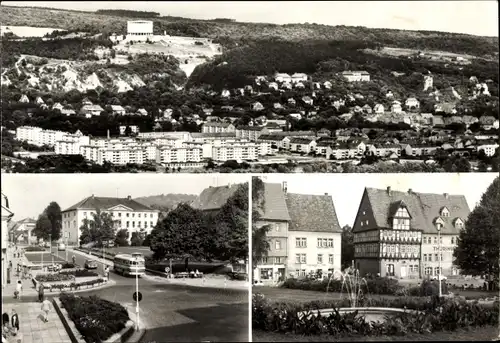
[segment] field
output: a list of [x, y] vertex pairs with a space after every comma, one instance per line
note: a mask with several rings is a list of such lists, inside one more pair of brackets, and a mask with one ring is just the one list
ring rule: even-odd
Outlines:
[[[1, 25], [2, 36], [7, 32], [11, 32], [15, 35], [21, 37], [42, 37], [46, 34], [57, 30], [60, 31], [64, 31], [63, 29], [57, 28], [40, 27], [22, 26], [7, 26]], [[10, 30], [6, 30], [7, 27]]]

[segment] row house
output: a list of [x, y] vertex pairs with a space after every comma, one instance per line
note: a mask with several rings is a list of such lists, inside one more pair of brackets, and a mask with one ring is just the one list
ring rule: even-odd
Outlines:
[[260, 135], [265, 134], [269, 134], [269, 130], [264, 127], [246, 126], [243, 126], [236, 128], [236, 137], [239, 138], [246, 139], [252, 141], [256, 141], [259, 137]]
[[431, 144], [417, 143], [404, 143], [400, 145], [403, 152], [404, 151], [407, 156], [430, 156], [435, 154], [436, 152], [440, 147], [436, 145]]
[[206, 122], [202, 127], [202, 133], [209, 133], [230, 132], [235, 132], [236, 130], [235, 126], [229, 123], [210, 122]]
[[394, 154], [398, 156], [401, 156], [401, 152], [402, 150], [400, 145], [398, 144], [380, 144], [376, 143], [374, 144], [367, 144], [366, 147], [366, 151], [370, 153], [375, 156], [382, 157], [386, 157], [391, 156]]
[[350, 82], [365, 82], [370, 81], [370, 75], [368, 72], [364, 71], [345, 71], [341, 73], [344, 78], [345, 78]]
[[[355, 265], [362, 275], [369, 273], [373, 275], [378, 274], [383, 277], [395, 277], [404, 279], [413, 278], [421, 278], [433, 275], [459, 275], [459, 270], [454, 264], [453, 252], [458, 242], [459, 233], [463, 228], [470, 211], [464, 195], [417, 193], [410, 190], [406, 192], [394, 191], [388, 186], [386, 190], [370, 188], [365, 188], [353, 227], [355, 251]], [[438, 230], [441, 238], [441, 252], [439, 248]], [[442, 269], [438, 269], [440, 260]]]
[[98, 197], [93, 195], [82, 200], [76, 204], [62, 211], [62, 236], [67, 238], [69, 244], [78, 246], [80, 237], [82, 233], [81, 229], [85, 220], [91, 219], [93, 214], [98, 210], [104, 213], [110, 213], [116, 230], [125, 229], [128, 234], [128, 240], [133, 232], [139, 232], [143, 229], [148, 235], [158, 222], [159, 211], [142, 204], [134, 200], [129, 196], [125, 198]]
[[300, 153], [305, 153], [307, 154], [312, 152], [315, 151], [316, 144], [316, 140], [313, 138], [307, 138], [295, 137], [290, 139], [290, 151]]

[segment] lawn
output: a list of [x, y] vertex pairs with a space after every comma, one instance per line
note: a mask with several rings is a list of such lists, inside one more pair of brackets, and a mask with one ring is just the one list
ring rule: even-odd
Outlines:
[[[296, 302], [306, 302], [320, 300], [335, 300], [341, 298], [341, 294], [337, 292], [326, 292], [310, 291], [273, 287], [260, 286], [251, 288], [253, 293], [260, 293], [273, 301], [288, 301], [292, 299]], [[489, 292], [472, 290], [468, 291], [457, 290], [452, 292], [466, 297], [476, 298], [480, 296], [488, 297], [492, 297], [499, 294], [496, 292]], [[388, 295], [380, 295], [370, 294], [370, 298], [379, 298], [394, 299], [398, 296]], [[342, 296], [346, 296], [345, 292]]]
[[467, 331], [462, 329], [452, 332], [435, 332], [431, 334], [408, 334], [404, 336], [362, 336], [356, 335], [340, 337], [335, 337], [327, 335], [315, 336], [307, 336], [266, 332], [258, 330], [252, 330], [252, 342], [335, 342], [378, 341], [490, 341], [498, 337], [499, 333], [498, 328], [494, 326], [487, 326], [485, 327], [474, 328]]

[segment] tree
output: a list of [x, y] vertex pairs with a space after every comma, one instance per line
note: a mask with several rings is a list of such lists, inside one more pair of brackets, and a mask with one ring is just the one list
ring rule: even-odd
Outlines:
[[354, 235], [352, 229], [349, 225], [345, 225], [342, 229], [341, 240], [341, 266], [342, 270], [343, 270], [349, 267], [354, 259]]
[[497, 177], [482, 196], [479, 204], [470, 214], [466, 222], [465, 228], [460, 231], [458, 240], [458, 244], [454, 252], [456, 262], [463, 274], [476, 276], [480, 275], [497, 276], [499, 271], [500, 226], [498, 224], [500, 221], [500, 178]]
[[51, 224], [51, 239], [55, 241], [59, 240], [61, 238], [62, 220], [62, 215], [60, 206], [55, 202], [51, 202], [47, 208], [46, 207], [45, 212]]
[[267, 235], [270, 229], [270, 225], [259, 225], [259, 221], [264, 210], [265, 203], [264, 192], [264, 183], [259, 177], [252, 177], [252, 265], [256, 266], [262, 258], [267, 256], [270, 246]]
[[123, 246], [127, 246], [129, 245], [128, 238], [129, 234], [127, 229], [121, 229], [117, 231], [116, 236], [114, 241], [115, 243], [115, 245], [123, 247]]
[[178, 256], [188, 254], [195, 257], [203, 259], [208, 255], [204, 250], [207, 244], [211, 239], [208, 234], [202, 211], [192, 208], [188, 203], [181, 203], [174, 210], [170, 211], [166, 217], [151, 231], [150, 238], [151, 243], [150, 247], [154, 254], [154, 259], [163, 259], [170, 256]]
[[132, 232], [131, 237], [131, 246], [142, 246], [144, 241], [145, 241], [145, 234], [144, 230], [139, 231], [141, 232]]
[[116, 230], [115, 223], [110, 213], [103, 212], [99, 209], [96, 209], [96, 212], [91, 212], [91, 219], [85, 218], [82, 223], [80, 230], [83, 233], [80, 237], [80, 244], [95, 243], [99, 246], [105, 245], [110, 241], [115, 240], [115, 234]]
[[52, 224], [47, 215], [44, 211], [42, 214], [40, 214], [35, 225], [34, 232], [35, 236], [39, 239], [48, 240], [52, 229]]

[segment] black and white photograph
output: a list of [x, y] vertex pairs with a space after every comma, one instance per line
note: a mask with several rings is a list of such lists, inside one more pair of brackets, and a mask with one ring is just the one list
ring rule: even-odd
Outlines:
[[[3, 335], [8, 342], [58, 343], [67, 342], [198, 342], [249, 342], [249, 257], [248, 245], [249, 177], [233, 175], [144, 175], [122, 174], [116, 176], [88, 174], [36, 175], [2, 175], [2, 291]], [[19, 319], [16, 326], [12, 316], [16, 313]]]
[[381, 341], [488, 341], [498, 337], [499, 302], [500, 178], [497, 173], [433, 174], [333, 174], [269, 175], [252, 177], [252, 337], [254, 342]]
[[2, 39], [2, 171], [15, 173], [90, 172], [99, 173], [122, 172], [252, 172], [256, 173], [329, 172], [498, 172], [499, 157], [498, 146], [498, 73], [499, 65], [498, 10], [497, 1], [387, 1], [259, 2], [77, 1], [67, 2], [3, 1], [0, 15]]

